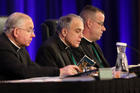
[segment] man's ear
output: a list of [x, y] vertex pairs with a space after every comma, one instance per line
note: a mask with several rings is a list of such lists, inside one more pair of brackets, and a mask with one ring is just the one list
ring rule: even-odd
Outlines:
[[91, 20], [89, 19], [87, 19], [86, 24], [89, 29], [92, 25]]
[[66, 37], [68, 30], [65, 28], [63, 28], [62, 31], [62, 36], [65, 37]]
[[14, 37], [18, 37], [19, 33], [18, 29], [16, 28], [14, 28], [12, 32], [12, 33]]

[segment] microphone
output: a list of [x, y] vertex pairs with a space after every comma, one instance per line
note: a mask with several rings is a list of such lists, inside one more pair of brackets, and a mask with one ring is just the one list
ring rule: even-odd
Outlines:
[[[136, 64], [138, 65], [130, 65], [129, 68], [129, 72], [132, 73], [134, 72], [134, 74], [135, 72], [137, 76], [140, 77], [140, 64]], [[127, 47], [131, 49], [137, 53], [140, 54], [140, 51], [137, 49], [131, 46], [127, 45]]]
[[140, 54], [140, 51], [137, 49], [131, 46], [127, 45], [127, 47], [131, 49], [137, 53]]
[[[140, 59], [139, 57], [136, 57], [137, 60], [134, 60], [137, 62], [134, 62], [138, 64], [137, 65], [133, 65], [129, 66], [131, 68], [136, 67], [140, 67], [139, 59]], [[140, 51], [137, 49], [131, 46], [127, 45], [127, 47], [131, 49], [139, 55], [140, 55]], [[139, 71], [139, 73], [140, 73], [140, 72]]]

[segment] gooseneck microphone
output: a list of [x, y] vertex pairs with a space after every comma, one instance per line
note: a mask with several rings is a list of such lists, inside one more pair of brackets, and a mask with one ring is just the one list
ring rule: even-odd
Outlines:
[[127, 45], [127, 47], [131, 49], [137, 53], [140, 54], [140, 51], [137, 49], [131, 46]]

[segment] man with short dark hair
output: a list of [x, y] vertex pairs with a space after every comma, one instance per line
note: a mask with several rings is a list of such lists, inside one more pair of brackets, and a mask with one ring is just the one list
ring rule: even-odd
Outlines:
[[96, 41], [100, 39], [103, 33], [106, 29], [104, 25], [105, 16], [103, 11], [98, 8], [95, 7], [90, 5], [88, 5], [84, 7], [80, 14], [80, 16], [83, 18], [84, 22], [84, 27], [83, 34], [84, 38], [81, 40], [80, 47], [75, 49], [73, 49], [73, 52], [79, 62], [83, 56], [86, 55], [96, 62], [96, 66], [97, 68], [108, 67], [109, 65], [102, 52], [102, 51], [99, 46], [96, 42]]

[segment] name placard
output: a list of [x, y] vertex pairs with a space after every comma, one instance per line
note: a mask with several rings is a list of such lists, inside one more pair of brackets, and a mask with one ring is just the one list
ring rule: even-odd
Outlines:
[[113, 77], [112, 73], [112, 69], [110, 68], [99, 68], [99, 78], [102, 80], [106, 80], [114, 78]]

